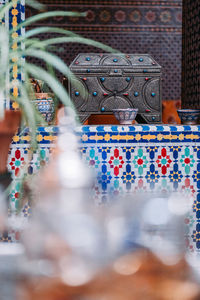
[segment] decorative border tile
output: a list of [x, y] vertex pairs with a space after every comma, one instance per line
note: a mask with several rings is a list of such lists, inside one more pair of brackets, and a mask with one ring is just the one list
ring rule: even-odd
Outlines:
[[[12, 38], [11, 42], [11, 46], [14, 50], [20, 47], [23, 49], [24, 47], [23, 43], [18, 44], [17, 40], [19, 36], [23, 36], [25, 33], [25, 29], [22, 27], [21, 29], [17, 29], [18, 25], [23, 21], [25, 20], [25, 0], [20, 0], [22, 1], [18, 2], [15, 0], [11, 0], [12, 4], [12, 7], [9, 12], [9, 26], [10, 30], [13, 30]], [[15, 98], [17, 97], [19, 93], [18, 86], [18, 82], [22, 80], [24, 77], [23, 71], [23, 67], [19, 68], [17, 62], [12, 66], [11, 73], [12, 79], [11, 79], [14, 85], [13, 90], [12, 88], [12, 93]], [[6, 108], [9, 108], [14, 109], [18, 108], [18, 104], [15, 102], [9, 100], [11, 99], [7, 99], [6, 102]]]
[[144, 124], [146, 125], [132, 125], [128, 126], [114, 125], [96, 125], [98, 126], [93, 125], [89, 125], [81, 126], [77, 127], [76, 131], [79, 132], [85, 133], [92, 132], [141, 132], [189, 132], [187, 131], [194, 132], [199, 132], [200, 130], [200, 125], [164, 125], [166, 124], [160, 125], [148, 125]]
[[[50, 126], [45, 127], [38, 127], [37, 133], [36, 137], [39, 144], [51, 144], [56, 141], [59, 132], [59, 128], [55, 126]], [[26, 128], [21, 132], [17, 134], [13, 137], [12, 145], [19, 145], [23, 144], [26, 145], [30, 143], [31, 137], [30, 137], [28, 128]]]

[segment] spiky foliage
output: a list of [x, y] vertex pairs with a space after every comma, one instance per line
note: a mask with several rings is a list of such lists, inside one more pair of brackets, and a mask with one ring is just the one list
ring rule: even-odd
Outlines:
[[[34, 94], [30, 82], [30, 78], [34, 77], [45, 82], [50, 88], [58, 99], [65, 105], [74, 108], [73, 104], [67, 92], [55, 75], [55, 69], [61, 73], [71, 81], [72, 85], [76, 84], [76, 88], [83, 94], [82, 87], [75, 78], [74, 74], [70, 71], [68, 67], [60, 58], [60, 57], [51, 51], [53, 46], [65, 43], [80, 43], [94, 46], [95, 47], [100, 48], [107, 52], [116, 52], [110, 47], [89, 39], [84, 38], [70, 31], [55, 27], [51, 27], [41, 26], [24, 32], [26, 34], [18, 37], [15, 41], [19, 46], [21, 42], [25, 46], [23, 47], [12, 48], [12, 36], [15, 31], [7, 29], [4, 25], [0, 25], [0, 117], [3, 118], [4, 106], [4, 100], [6, 97], [18, 103], [18, 104], [22, 111], [26, 124], [30, 128], [30, 132], [32, 136], [32, 145], [35, 143], [36, 139], [35, 139], [38, 121], [41, 121], [41, 116], [36, 109], [32, 101]], [[26, 0], [26, 5], [29, 5], [34, 8], [43, 11], [27, 19], [18, 25], [17, 30], [19, 30], [39, 21], [57, 16], [76, 17], [74, 16], [84, 17], [86, 13], [80, 13], [65, 11], [54, 11], [44, 12], [45, 8], [42, 4], [34, 0]], [[13, 85], [17, 85], [8, 77], [8, 72], [16, 63], [19, 69], [22, 68], [25, 76], [23, 81], [17, 83], [18, 95], [14, 97], [12, 91]], [[35, 57], [44, 62], [47, 68], [42, 68], [31, 63], [26, 59], [29, 57]], [[5, 15], [12, 6], [12, 0], [9, 0], [7, 4], [1, 7], [0, 12], [0, 18], [3, 19]], [[45, 33], [56, 33], [58, 37], [42, 40], [40, 35]], [[20, 0], [16, 0], [16, 2], [20, 2]]]

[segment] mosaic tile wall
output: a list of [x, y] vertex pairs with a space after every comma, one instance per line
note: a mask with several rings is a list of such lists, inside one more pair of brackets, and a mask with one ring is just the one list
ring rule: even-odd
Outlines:
[[34, 153], [31, 152], [29, 147], [30, 137], [26, 130], [19, 135], [14, 136], [12, 145], [9, 152], [8, 169], [12, 174], [13, 179], [13, 188], [10, 195], [11, 204], [11, 208], [14, 212], [18, 207], [18, 200], [20, 197], [19, 193], [20, 189], [21, 178], [25, 175], [31, 175], [37, 173], [40, 168], [45, 165], [49, 161], [49, 157], [53, 147], [53, 143], [57, 136], [58, 129], [53, 127], [47, 128], [41, 128], [38, 129], [37, 139], [39, 143], [39, 149]]
[[200, 137], [200, 126], [196, 127], [184, 126], [167, 126], [140, 125], [127, 127], [115, 126], [96, 126], [98, 127], [86, 126], [82, 127], [80, 135], [82, 144], [81, 149], [83, 159], [92, 168], [96, 170], [97, 177], [95, 191], [95, 199], [97, 203], [108, 201], [110, 195], [117, 195], [121, 193], [155, 192], [156, 191], [164, 193], [176, 192], [187, 197], [191, 197], [193, 201], [193, 209], [184, 221], [187, 225], [188, 234], [186, 240], [187, 246], [190, 251], [200, 251], [200, 242], [199, 238], [200, 230], [200, 212], [199, 208], [200, 194], [200, 151], [199, 147]]
[[[188, 249], [192, 252], [196, 251], [200, 252], [200, 163], [200, 126], [173, 126], [161, 125], [157, 126], [149, 125], [138, 125], [134, 126], [83, 126], [77, 129], [77, 133], [81, 140], [80, 151], [82, 158], [87, 164], [91, 168], [96, 171], [96, 182], [93, 192], [96, 203], [101, 203], [107, 201], [110, 194], [115, 196], [121, 193], [154, 192], [152, 191], [167, 192], [178, 192], [193, 199], [194, 204], [191, 212], [185, 220], [188, 232], [186, 241]], [[10, 151], [8, 166], [13, 175], [14, 183], [10, 197], [13, 210], [17, 208], [18, 204], [20, 185], [20, 179], [23, 174], [23, 170], [30, 175], [37, 172], [41, 166], [47, 164], [53, 147], [52, 142], [56, 139], [58, 132], [58, 127], [49, 127], [45, 128], [39, 128], [37, 137], [40, 142], [40, 148], [28, 163], [29, 147], [30, 138], [27, 131], [23, 132], [20, 136], [15, 136]], [[5, 237], [1, 237], [1, 241], [10, 241], [19, 239], [19, 232], [14, 231]], [[27, 204], [22, 211], [23, 218], [26, 219], [30, 214], [31, 208]]]
[[[23, 36], [25, 33], [25, 28], [23, 27], [19, 29], [16, 29], [18, 25], [25, 20], [25, 0], [23, 0], [16, 2], [16, 0], [11, 1], [13, 5], [9, 13], [9, 28], [13, 30], [11, 47], [14, 49], [21, 48], [23, 49], [24, 46], [23, 43], [17, 43], [16, 40], [19, 36]], [[14, 97], [17, 97], [19, 93], [18, 91], [18, 87], [19, 81], [20, 81], [24, 78], [23, 71], [23, 67], [20, 68], [17, 63], [17, 61], [16, 60], [16, 64], [14, 64], [11, 71], [12, 77], [11, 77], [14, 84], [14, 87], [12, 91]], [[7, 108], [8, 107], [14, 109], [18, 108], [18, 104], [15, 102], [10, 102], [8, 98]]]
[[[25, 31], [23, 27], [19, 29], [17, 29], [17, 27], [21, 22], [25, 20], [25, 1], [23, 0], [17, 2], [16, 0], [0, 0], [0, 7], [6, 4], [4, 3], [10, 2], [12, 3], [12, 7], [6, 15], [4, 20], [0, 20], [0, 22], [5, 24], [6, 27], [13, 31], [11, 43], [11, 47], [14, 49], [18, 49], [19, 47], [23, 47], [23, 43], [17, 43], [16, 40], [19, 36], [24, 35]], [[14, 97], [18, 97], [18, 83], [23, 77], [23, 73], [22, 68], [19, 68], [19, 67], [16, 60], [16, 63], [12, 65], [11, 72], [11, 80], [14, 84], [14, 88], [12, 89], [12, 93]], [[18, 108], [18, 106], [15, 102], [11, 102], [9, 98], [5, 99], [5, 107], [8, 109], [14, 109]]]
[[[168, 100], [173, 100], [180, 99], [181, 93], [181, 42], [182, 12], [182, 0], [144, 0], [140, 1], [132, 0], [64, 0], [42, 0], [47, 6], [47, 10], [63, 10], [82, 11], [87, 12], [86, 18], [69, 18], [57, 17], [46, 20], [43, 24], [50, 26], [54, 26], [63, 27], [83, 35], [83, 36], [103, 42], [125, 53], [150, 53], [163, 68], [163, 99]], [[99, 50], [86, 46], [78, 44], [63, 44], [59, 50], [62, 57], [69, 65], [78, 53], [91, 52], [99, 52]], [[25, 15], [29, 16], [33, 13], [27, 6]], [[40, 38], [50, 38], [47, 33]]]
[[[30, 150], [30, 137], [28, 131], [26, 129], [18, 135], [15, 135], [9, 152], [8, 165], [8, 170], [11, 172], [13, 180], [12, 185], [10, 192], [10, 201], [11, 215], [18, 211], [20, 198], [21, 196], [22, 180], [24, 177], [29, 178], [34, 174], [35, 174], [39, 171], [41, 167], [45, 166], [48, 162], [54, 146], [53, 142], [57, 139], [58, 129], [57, 127], [48, 127], [44, 128], [42, 127], [38, 129], [37, 139], [39, 143], [39, 147], [37, 151], [33, 154]], [[0, 236], [0, 241], [4, 242], [8, 242], [17, 241], [20, 239], [20, 231], [11, 229], [8, 235]], [[31, 208], [28, 203], [23, 207], [21, 213], [22, 221], [26, 226], [27, 220], [31, 213]]]

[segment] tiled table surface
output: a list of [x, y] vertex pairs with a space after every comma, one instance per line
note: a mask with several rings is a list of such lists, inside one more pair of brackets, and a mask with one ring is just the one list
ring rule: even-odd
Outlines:
[[[194, 204], [191, 212], [185, 220], [188, 229], [187, 246], [191, 252], [200, 250], [200, 142], [200, 126], [190, 126], [146, 125], [124, 126], [107, 126], [83, 126], [76, 128], [76, 132], [80, 139], [80, 151], [82, 158], [96, 173], [96, 181], [94, 191], [94, 198], [97, 203], [107, 201], [110, 195], [116, 195], [120, 193], [136, 193], [141, 191], [178, 192], [193, 198]], [[29, 144], [30, 138], [27, 130], [14, 137], [10, 150], [8, 165], [9, 170], [11, 170], [14, 179], [10, 199], [14, 211], [18, 204], [20, 185], [20, 179], [23, 174], [23, 167], [30, 176], [38, 171], [42, 165], [48, 163], [51, 152], [59, 130], [59, 127], [39, 127], [37, 136], [40, 146], [37, 152], [33, 154], [31, 161], [27, 164], [29, 153]], [[23, 217], [27, 217], [30, 213], [31, 208], [26, 205], [22, 213]], [[12, 232], [10, 239], [16, 239], [17, 232]]]

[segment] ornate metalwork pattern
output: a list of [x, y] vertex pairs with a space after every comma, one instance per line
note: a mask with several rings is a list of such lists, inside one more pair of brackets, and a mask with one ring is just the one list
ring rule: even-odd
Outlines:
[[[86, 18], [54, 18], [45, 20], [43, 24], [47, 24], [51, 26], [60, 26], [101, 42], [105, 43], [119, 50], [123, 53], [150, 53], [163, 68], [163, 99], [168, 100], [175, 100], [181, 98], [181, 42], [182, 20], [182, 0], [144, 0], [140, 1], [132, 0], [98, 0], [94, 1], [88, 0], [43, 0], [42, 2], [46, 3], [49, 10], [70, 10], [87, 12]], [[74, 44], [63, 44], [61, 48], [63, 51], [59, 53], [69, 65], [80, 52], [85, 53], [94, 52], [98, 53], [99, 49], [84, 45]], [[33, 12], [27, 9], [27, 17]], [[42, 35], [41, 38], [49, 38], [49, 35]]]
[[79, 114], [81, 122], [83, 122], [92, 114], [112, 114], [112, 109], [119, 108], [138, 108], [139, 110], [136, 119], [138, 122], [149, 123], [161, 123], [161, 83], [160, 85], [161, 68], [150, 55], [142, 54], [131, 54], [127, 55], [105, 54], [79, 54], [70, 66], [71, 71], [75, 74], [78, 80], [84, 88], [86, 94], [82, 96], [80, 91], [70, 85], [70, 93], [71, 97], [74, 102]]

